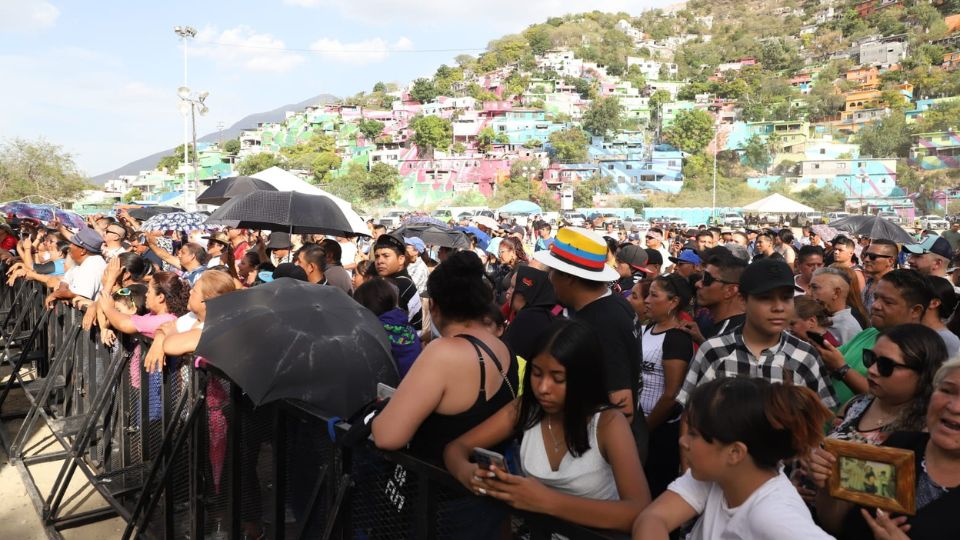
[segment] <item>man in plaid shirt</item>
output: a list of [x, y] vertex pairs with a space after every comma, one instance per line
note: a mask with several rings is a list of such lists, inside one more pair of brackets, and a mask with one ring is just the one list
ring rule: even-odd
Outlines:
[[739, 290], [744, 301], [746, 318], [743, 326], [734, 331], [706, 340], [695, 355], [676, 401], [685, 405], [695, 387], [704, 382], [723, 377], [755, 377], [777, 382], [807, 386], [818, 394], [825, 406], [833, 408], [838, 405], [836, 395], [825, 367], [816, 351], [807, 343], [784, 331], [793, 312], [794, 274], [783, 260], [764, 258], [749, 265], [742, 273]]

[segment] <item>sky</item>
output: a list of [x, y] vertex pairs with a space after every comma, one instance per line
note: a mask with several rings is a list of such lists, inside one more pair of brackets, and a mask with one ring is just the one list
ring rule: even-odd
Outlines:
[[421, 76], [431, 76], [441, 63], [451, 64], [456, 54], [479, 54], [490, 41], [558, 15], [594, 10], [638, 14], [647, 9], [675, 4], [675, 0], [586, 0], [576, 3], [560, 0], [263, 0], [146, 1], [94, 0], [0, 0], [0, 120], [0, 142], [14, 138], [43, 139], [68, 151], [84, 173], [93, 176], [183, 142], [184, 130], [176, 92], [184, 83], [184, 53], [173, 27], [191, 25], [199, 32], [187, 45], [187, 86], [195, 91], [208, 91], [209, 114], [196, 120], [198, 136], [216, 131], [218, 123], [229, 126], [248, 114], [265, 111], [325, 93], [346, 97], [371, 88], [377, 81], [405, 83]]

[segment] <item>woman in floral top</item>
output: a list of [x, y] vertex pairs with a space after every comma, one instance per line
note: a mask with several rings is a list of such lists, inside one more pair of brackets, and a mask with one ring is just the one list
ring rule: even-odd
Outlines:
[[880, 445], [892, 431], [922, 431], [925, 424], [925, 414], [932, 390], [933, 376], [947, 358], [946, 347], [935, 331], [918, 324], [907, 324], [894, 327], [879, 336], [873, 349], [864, 351], [864, 365], [868, 367], [869, 393], [853, 397], [842, 409], [828, 435], [831, 438]]

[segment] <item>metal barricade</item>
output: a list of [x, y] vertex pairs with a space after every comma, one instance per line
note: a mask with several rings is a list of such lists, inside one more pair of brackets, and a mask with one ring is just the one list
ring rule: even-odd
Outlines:
[[[125, 336], [114, 349], [101, 345], [98, 332], [81, 328], [82, 312], [61, 303], [51, 312], [43, 308], [43, 288], [21, 283], [0, 293], [3, 340], [12, 339], [6, 360], [31, 365], [27, 375], [10, 376], [0, 398], [17, 388], [16, 381], [31, 405], [7, 449], [12, 463], [20, 469], [28, 490], [50, 533], [118, 516], [127, 523], [124, 538], [205, 539], [216, 540], [249, 538], [292, 539], [456, 538], [464, 520], [497, 521], [516, 538], [622, 538], [626, 535], [583, 528], [554, 518], [515, 511], [490, 499], [474, 497], [444, 470], [403, 452], [383, 452], [371, 444], [352, 450], [336, 443], [349, 426], [329, 419], [307, 405], [287, 401], [254, 407], [242, 390], [214, 368], [196, 367], [194, 358], [168, 358], [161, 374], [148, 374], [142, 362], [151, 341], [141, 336]], [[104, 507], [82, 512], [67, 512], [64, 501], [68, 486], [78, 470], [106, 502]], [[53, 461], [62, 462], [54, 487], [42, 494], [30, 474], [30, 466]], [[41, 427], [51, 432], [39, 444], [30, 442]], [[25, 357], [20, 347], [28, 344], [27, 330], [36, 336]], [[38, 453], [38, 447], [59, 444], [59, 452]], [[7, 422], [0, 426], [0, 441], [7, 430]]]

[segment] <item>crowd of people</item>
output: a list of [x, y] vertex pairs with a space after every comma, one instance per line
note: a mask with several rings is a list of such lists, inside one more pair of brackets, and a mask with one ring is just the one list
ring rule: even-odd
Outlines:
[[[152, 347], [133, 356], [155, 375], [167, 356], [193, 352], [203, 330], [206, 300], [285, 277], [340, 289], [380, 318], [402, 380], [392, 397], [366, 418], [375, 445], [385, 450], [406, 450], [448, 470], [472, 495], [459, 502], [458, 537], [492, 538], [503, 530], [504, 506], [552, 515], [585, 526], [631, 531], [636, 538], [913, 538], [960, 538], [960, 525], [948, 514], [960, 498], [960, 327], [958, 292], [951, 274], [960, 234], [927, 234], [904, 246], [883, 238], [821, 237], [812, 227], [727, 231], [716, 228], [625, 230], [612, 223], [556, 228], [542, 220], [460, 223], [478, 228], [487, 238], [468, 233], [469, 249], [453, 249], [389, 232], [371, 219], [369, 237], [307, 235], [245, 230], [142, 232], [138, 222], [123, 210], [116, 216], [93, 216], [82, 230], [14, 218], [2, 231], [9, 280], [33, 279], [48, 287], [47, 306], [66, 301], [86, 310], [83, 323], [111, 347], [120, 333], [153, 337]], [[836, 457], [820, 448], [824, 438], [911, 449], [917, 458], [915, 516], [894, 516], [831, 497], [827, 489]], [[476, 464], [474, 448], [499, 451], [510, 466]]]

